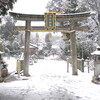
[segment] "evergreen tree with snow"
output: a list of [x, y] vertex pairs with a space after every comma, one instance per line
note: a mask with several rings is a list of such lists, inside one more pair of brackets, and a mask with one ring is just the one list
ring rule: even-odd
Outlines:
[[[18, 44], [19, 40], [18, 42], [14, 40], [16, 39], [16, 38], [19, 34], [19, 32], [14, 30], [14, 28], [16, 21], [14, 20], [9, 16], [6, 16], [2, 19], [4, 19], [5, 24], [2, 24], [0, 28], [0, 36], [4, 41], [3, 42], [5, 43], [3, 43], [5, 47], [6, 47], [11, 51], [19, 49], [19, 42]], [[8, 40], [8, 44], [7, 42]]]
[[63, 5], [63, 0], [53, 0], [49, 1], [46, 8], [49, 9], [47, 10], [51, 12], [62, 13], [61, 7], [62, 9]]
[[87, 3], [91, 9], [91, 11], [94, 11], [95, 13], [94, 17], [93, 15], [92, 18], [94, 21], [96, 25], [97, 26], [95, 31], [98, 30], [98, 37], [97, 35], [98, 39], [98, 44], [100, 47], [100, 0], [86, 0]]
[[[3, 16], [7, 14], [7, 11], [11, 9], [12, 10], [13, 9], [13, 5], [16, 4], [14, 3], [18, 1], [16, 0], [0, 0], [0, 16]], [[0, 18], [0, 20], [1, 20], [1, 19]]]

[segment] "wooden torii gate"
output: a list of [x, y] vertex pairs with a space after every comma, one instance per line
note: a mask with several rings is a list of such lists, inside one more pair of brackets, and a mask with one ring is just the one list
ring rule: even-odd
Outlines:
[[[71, 36], [71, 48], [72, 64], [72, 73], [73, 75], [77, 75], [78, 74], [77, 69], [77, 56], [76, 41], [75, 31], [73, 30], [80, 31], [87, 31], [88, 29], [88, 27], [87, 26], [79, 27], [62, 26], [56, 26], [56, 29], [52, 30], [53, 29], [45, 29], [45, 27], [43, 26], [31, 26], [31, 21], [43, 21], [45, 20], [45, 16], [44, 15], [28, 14], [22, 14], [18, 13], [10, 12], [10, 15], [13, 16], [14, 19], [17, 20], [25, 21], [26, 23], [26, 25], [24, 26], [17, 26], [13, 29], [21, 31], [25, 31], [25, 44], [24, 59], [24, 74], [25, 76], [29, 76], [29, 50], [30, 36], [30, 32], [66, 32], [70, 34]], [[84, 20], [88, 17], [90, 16], [90, 12], [82, 12], [84, 13], [80, 13], [68, 14], [56, 15], [56, 22], [60, 22], [69, 21], [73, 22], [77, 20]]]

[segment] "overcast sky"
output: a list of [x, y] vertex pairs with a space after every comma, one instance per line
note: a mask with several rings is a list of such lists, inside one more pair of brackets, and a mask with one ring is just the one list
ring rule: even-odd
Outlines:
[[[17, 1], [14, 5], [14, 7], [12, 11], [11, 12], [21, 13], [28, 14], [44, 14], [46, 11], [47, 13], [46, 8], [48, 1], [51, 1], [49, 0], [17, 0]], [[20, 25], [20, 23], [18, 20], [16, 24], [19, 25]], [[38, 23], [36, 23], [34, 24], [38, 26]], [[44, 25], [43, 23], [39, 23], [39, 24]], [[21, 23], [22, 25], [22, 22]]]
[[45, 11], [46, 13], [46, 9], [45, 8], [48, 2], [49, 1], [51, 0], [18, 0], [14, 5], [14, 7], [12, 11], [15, 12], [21, 13], [34, 14], [44, 14]]

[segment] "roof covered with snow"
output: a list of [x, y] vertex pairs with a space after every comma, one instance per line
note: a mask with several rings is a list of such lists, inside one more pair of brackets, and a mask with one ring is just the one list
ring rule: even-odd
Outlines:
[[100, 51], [96, 51], [98, 50], [94, 51], [93, 53], [90, 54], [93, 55], [100, 55]]
[[92, 54], [91, 52], [91, 55], [100, 55], [100, 46], [97, 46], [96, 51], [95, 50]]

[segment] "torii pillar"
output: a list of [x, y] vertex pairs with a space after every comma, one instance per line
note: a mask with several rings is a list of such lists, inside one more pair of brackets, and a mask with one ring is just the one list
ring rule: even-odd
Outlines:
[[70, 44], [71, 48], [71, 52], [72, 62], [72, 75], [78, 75], [77, 66], [77, 53], [76, 42], [76, 38], [75, 31], [72, 33], [70, 33], [71, 45]]
[[25, 28], [26, 26], [25, 35], [25, 44], [24, 57], [24, 72], [23, 72], [25, 76], [29, 76], [29, 52], [30, 38], [30, 33], [31, 21], [27, 20], [26, 21], [26, 25]]

